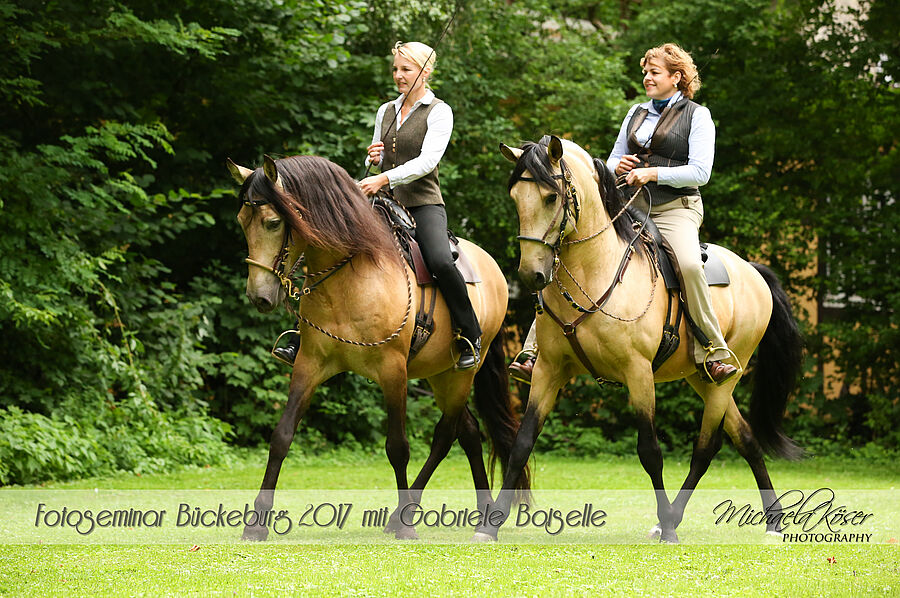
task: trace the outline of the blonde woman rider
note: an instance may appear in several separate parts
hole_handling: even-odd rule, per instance
[[[448,306],[454,327],[458,329],[461,337],[457,342],[460,355],[456,369],[475,368],[480,360],[481,330],[469,298],[464,279],[455,266],[448,243],[447,218],[438,176],[438,166],[450,140],[453,127],[453,114],[450,106],[436,97],[428,84],[435,68],[436,56],[432,48],[419,42],[398,43],[393,48],[393,79],[401,96],[382,105],[377,111],[372,143],[368,148],[367,162],[379,167],[382,173],[364,179],[358,184],[369,197],[382,189],[390,189],[395,199],[410,211],[416,223],[416,238],[426,263],[437,280],[437,284]]]

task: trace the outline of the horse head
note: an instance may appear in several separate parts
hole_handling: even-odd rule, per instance
[[[250,270],[247,285],[247,296],[261,312],[270,311],[284,299],[292,269],[301,255],[305,254],[307,266],[317,262],[335,262],[347,256],[360,256],[376,263],[395,260],[396,253],[388,226],[377,214],[356,183],[342,167],[322,157],[298,155],[276,160],[265,155],[264,166],[253,171],[228,161],[229,171],[241,185],[239,196],[242,206],[237,218],[248,242]]]
[[[263,167],[252,170],[236,164],[228,158],[227,167],[234,178],[241,186],[239,197],[242,204],[237,218],[248,244],[248,256],[246,260],[249,265],[246,293],[252,304],[261,312],[270,312],[285,299],[285,291],[280,277],[289,273],[285,270],[296,262],[304,249],[304,243],[291,234],[292,225],[280,207],[286,203],[284,185],[273,158],[265,155]]]
[[[518,273],[524,285],[532,291],[543,290],[552,280],[554,264],[565,238],[577,228],[583,198],[588,190],[597,188],[597,176],[588,154],[574,143],[552,136],[545,136],[538,143],[528,142],[518,149],[501,144],[501,154],[516,165],[509,180],[508,191],[515,202],[519,218],[520,263]]]

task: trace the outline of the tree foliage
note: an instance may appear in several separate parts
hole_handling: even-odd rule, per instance
[[[693,53],[706,86],[698,99],[710,107],[719,131],[714,177],[705,189],[707,237],[775,267],[793,294],[814,299],[804,318],[809,340],[810,376],[792,413],[800,435],[898,446],[898,314],[897,231],[898,15],[885,0],[862,0],[853,11],[832,0],[777,4],[756,0],[682,2],[395,0],[194,0],[182,2],[0,0],[6,50],[0,66],[0,215],[5,223],[0,254],[0,484],[79,476],[114,469],[149,470],[228,459],[227,441],[251,445],[266,440],[286,398],[287,372],[267,355],[270,343],[290,319],[255,313],[243,297],[245,244],[235,221],[234,189],[222,165],[226,157],[254,166],[262,155],[323,154],[359,177],[377,106],[392,96],[389,50],[395,40],[435,42],[455,14],[439,48],[434,88],[454,108],[455,130],[440,170],[452,228],[481,244],[499,261],[514,291],[510,321],[523,328],[531,320],[531,301],[516,285],[516,213],[504,190],[509,168],[496,146],[559,133],[605,158],[627,107],[640,95],[638,59],[649,45],[676,40]],[[383,441],[380,393],[360,378],[341,375],[318,393],[301,441],[318,447],[334,443],[374,446]],[[550,447],[574,443],[603,448],[633,435],[622,396],[579,383],[567,391],[546,436]],[[690,446],[699,406],[685,387],[660,387],[660,422],[674,446]],[[425,438],[435,411],[428,396],[410,400],[412,435]],[[835,363],[837,397],[823,391],[826,363]]]

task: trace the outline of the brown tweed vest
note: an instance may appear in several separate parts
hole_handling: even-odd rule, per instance
[[[648,147],[641,146],[634,135],[649,112],[647,108],[639,108],[633,113],[628,126],[628,148],[630,153],[637,154],[642,167],[665,167],[687,165],[689,156],[689,138],[693,114],[698,105],[687,98],[683,98],[664,109],[653,133]],[[654,205],[661,205],[680,197],[700,195],[698,187],[690,187],[676,188],[651,182],[646,185],[650,192]]]
[[[391,111],[395,110],[392,102],[388,105],[383,117],[381,137],[384,141],[384,149],[380,170],[385,171],[403,164],[420,156],[425,135],[428,129],[427,118],[431,111],[441,100],[434,98],[429,105],[421,105],[408,115],[398,132]],[[438,165],[433,170],[417,180],[403,185],[399,185],[392,190],[396,200],[406,207],[413,207],[425,205],[444,205],[438,178]]]

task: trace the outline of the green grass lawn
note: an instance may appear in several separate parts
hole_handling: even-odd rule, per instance
[[[671,596],[690,594],[731,596],[900,595],[900,552],[895,544],[660,545],[638,536],[630,545],[432,544],[425,542],[338,545],[266,544],[202,544],[192,551],[190,545],[0,545],[0,595],[202,595],[497,596],[628,595]],[[294,453],[286,462],[278,489],[393,489],[393,474],[383,455],[341,454],[319,457]],[[42,485],[47,490],[121,489],[252,489],[259,486],[266,454],[256,451],[228,468],[191,468],[165,475],[130,475]],[[868,465],[864,460],[833,458],[809,459],[801,463],[771,462],[770,472],[777,489],[831,487],[837,489],[894,490],[900,478],[900,464]],[[534,463],[536,488],[559,490],[590,488],[645,490],[650,483],[635,457],[569,458],[539,455]],[[727,457],[715,460],[700,488],[753,489],[756,484],[743,461]],[[429,488],[468,490],[471,484],[467,462],[456,448],[438,470]],[[687,471],[688,462],[671,458],[666,464],[666,481],[672,495]],[[409,477],[413,476],[421,458],[413,460]]]

